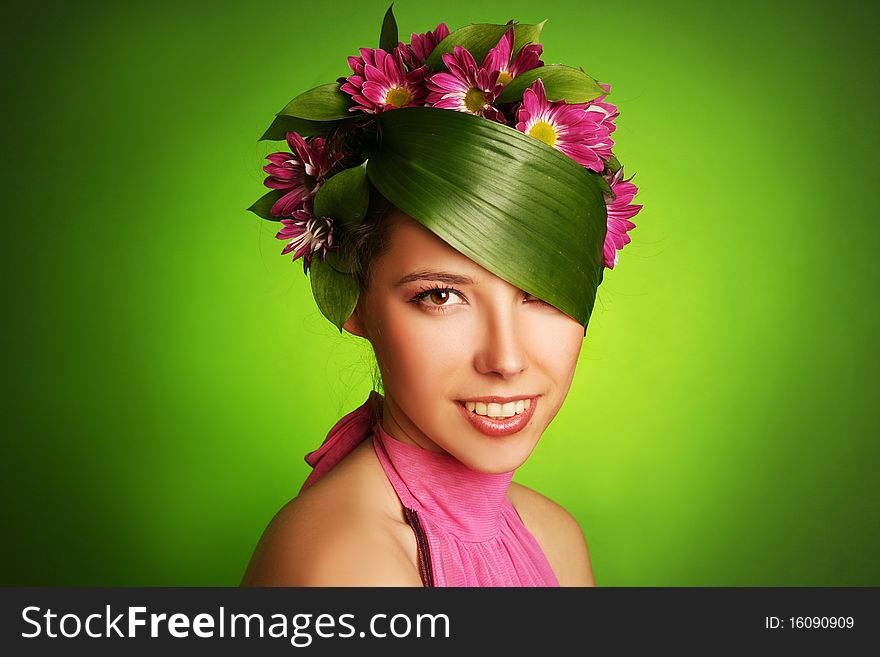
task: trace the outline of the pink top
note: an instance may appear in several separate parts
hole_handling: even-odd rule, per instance
[[[377,456],[404,509],[405,516],[416,534],[422,580],[425,586],[560,586],[544,553],[506,496],[514,471],[503,473],[483,473],[472,470],[450,455],[433,452],[399,441],[388,434],[381,425],[381,396],[373,390],[364,404],[339,420],[330,431],[320,448],[306,455],[305,459],[314,468],[302,487],[301,492],[320,479],[359,444],[372,434]]]

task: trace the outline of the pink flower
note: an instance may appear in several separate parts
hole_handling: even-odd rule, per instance
[[[586,104],[568,104],[564,100],[548,102],[542,80],[538,78],[524,94],[523,101],[518,110],[516,129],[538,139],[559,150],[586,168],[599,172],[603,172],[604,166],[603,158],[610,159],[613,142],[610,138],[607,124],[603,123],[603,115],[594,111],[586,111]]]
[[[618,251],[631,241],[627,232],[636,226],[629,220],[633,217],[642,209],[643,205],[633,205],[631,202],[638,191],[637,187],[628,180],[623,179],[623,169],[622,167],[614,174],[605,176],[611,187],[616,198],[605,195],[607,210],[607,230],[603,250],[605,265],[608,269],[613,269],[618,262]]]
[[[289,190],[272,205],[271,214],[275,216],[290,216],[294,211],[302,209],[317,191],[328,175],[341,154],[328,156],[323,137],[313,137],[308,142],[295,132],[287,132],[286,137],[291,152],[277,152],[266,156],[270,163],[262,168],[268,175],[263,184],[271,189]]]
[[[490,72],[482,68],[478,68],[472,54],[464,48],[456,45],[452,54],[446,53],[441,57],[449,72],[436,73],[427,78],[426,83],[429,92],[426,103],[435,107],[470,113],[503,123],[507,123],[503,114],[491,104],[502,91],[503,85],[497,83],[498,71]]]
[[[292,219],[282,219],[283,229],[276,234],[276,238],[282,240],[290,240],[283,250],[281,256],[294,250],[293,261],[301,257],[303,258],[304,273],[308,271],[313,255],[318,254],[322,260],[326,259],[327,251],[335,248],[333,244],[333,220],[328,217],[314,217],[309,210],[298,210],[293,212]]]
[[[383,49],[374,49],[360,48],[361,57],[350,56],[347,61],[354,74],[348,77],[340,89],[349,94],[356,103],[348,111],[361,111],[372,114],[403,107],[423,104],[426,92],[423,81],[428,69],[424,66],[407,73],[401,54],[397,49],[388,54]]]
[[[438,44],[450,34],[449,29],[445,23],[441,22],[433,32],[429,32],[418,34],[412,32],[411,39],[411,44],[406,44],[399,42],[396,48],[410,71],[412,71],[424,65],[427,59]]]
[[[609,134],[617,129],[614,121],[619,115],[619,110],[615,105],[608,103],[602,102],[607,94],[586,103],[586,111],[595,112],[600,116],[600,123],[607,128]],[[599,83],[606,92],[610,92],[610,85]]]
[[[522,47],[511,65],[511,59],[514,42],[514,31],[512,27],[505,32],[497,45],[488,52],[482,64],[482,68],[490,73],[498,72],[497,82],[504,86],[521,73],[543,66],[545,64],[539,59],[542,52],[542,44],[528,44]]]

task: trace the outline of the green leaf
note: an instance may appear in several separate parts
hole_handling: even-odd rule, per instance
[[[606,163],[607,168],[611,171],[616,173],[621,167],[621,165],[617,157],[612,154],[610,158]]]
[[[594,79],[579,69],[559,64],[554,64],[536,68],[520,74],[507,84],[497,100],[498,103],[511,103],[522,99],[525,90],[531,86],[539,77],[543,82],[548,100],[553,101],[564,100],[569,103],[585,103],[607,93]]]
[[[324,216],[339,220],[346,224],[357,224],[364,218],[369,204],[369,186],[367,181],[365,167],[357,166],[342,171],[327,179],[321,186],[315,196],[313,210],[316,217]]]
[[[277,114],[312,121],[324,122],[350,118],[354,115],[347,109],[353,105],[350,96],[341,91],[339,83],[335,82],[318,86],[299,95],[288,103],[286,107]]]
[[[272,141],[285,140],[287,131],[297,132],[303,138],[318,135],[326,135],[335,127],[339,125],[339,121],[312,121],[291,116],[283,115],[277,115],[270,126],[259,139],[259,141],[267,140]]]
[[[352,275],[338,272],[326,261],[322,261],[319,256],[314,256],[309,267],[309,274],[312,292],[320,312],[342,332],[342,326],[354,310],[358,300],[359,294],[357,283]]]
[[[479,67],[488,52],[495,47],[510,26],[506,25],[484,24],[473,24],[461,28],[451,33],[437,45],[428,58],[426,62],[429,69],[436,71],[443,69],[442,54],[453,52],[455,46],[459,45],[467,49],[473,56]],[[537,24],[514,24],[514,52],[518,52],[521,47],[528,43],[538,43],[545,20]]]
[[[383,139],[370,149],[366,172],[371,182],[384,197],[464,255],[510,283],[546,301],[586,326],[593,307],[603,262],[602,249],[607,228],[607,212],[598,177],[556,149],[507,126],[474,115],[429,107],[408,107],[377,115]]]
[[[600,174],[596,172],[590,171],[588,172],[595,177],[598,185],[603,192],[613,196],[612,188],[605,178]]]
[[[274,221],[280,221],[281,217],[277,217],[271,214],[270,210],[274,203],[286,193],[285,190],[271,190],[259,199],[247,209],[263,219]]]
[[[350,264],[343,259],[339,250],[328,250],[326,260],[337,272],[351,274],[352,270]]]
[[[383,20],[379,43],[379,47],[387,52],[391,52],[398,44],[398,27],[393,12],[393,2],[387,10]]]

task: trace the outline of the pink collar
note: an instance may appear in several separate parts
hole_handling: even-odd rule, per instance
[[[483,473],[471,469],[449,454],[430,451],[399,441],[386,432],[378,420],[373,426],[377,453],[387,474],[404,505],[430,517],[432,521],[460,539],[466,541],[481,541],[493,538],[500,532],[502,508],[507,504],[506,495],[515,471],[500,473]]]

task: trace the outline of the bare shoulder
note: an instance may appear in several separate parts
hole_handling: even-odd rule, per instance
[[[287,504],[276,514],[261,537],[242,581],[242,586],[421,586],[411,529],[395,517],[381,481],[370,470],[367,442],[342,463],[338,464],[326,477]]]
[[[513,481],[508,491],[508,497],[528,530],[532,533],[546,555],[560,584],[564,586],[595,586],[587,543],[582,530],[576,519],[560,505],[536,491]]]

